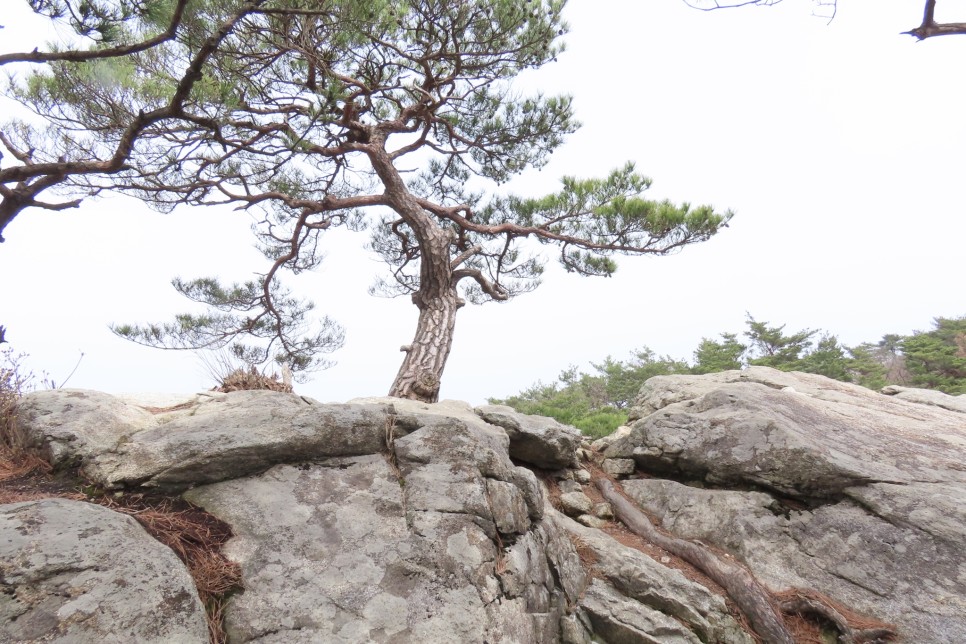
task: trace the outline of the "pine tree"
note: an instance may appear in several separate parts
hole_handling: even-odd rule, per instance
[[[891,383],[888,379],[888,371],[883,361],[881,351],[875,343],[864,343],[848,349],[849,357],[849,377],[851,381],[868,388],[877,390]]]
[[[743,365],[743,356],[749,347],[737,341],[737,334],[729,333],[721,333],[721,342],[703,338],[694,353],[694,365],[691,369],[691,373],[698,374],[713,373],[723,371],[741,369]]]
[[[847,353],[847,349],[840,345],[836,337],[825,332],[815,345],[795,366],[796,370],[825,376],[834,379],[846,382],[852,382],[851,365],[851,360]]]
[[[0,211],[2,225],[52,185],[76,199],[106,191],[133,194],[164,211],[180,206],[231,204],[261,216],[255,232],[269,265],[255,282],[226,286],[212,278],[176,282],[181,293],[210,307],[205,315],[181,315],[170,325],[116,326],[117,333],[138,342],[167,348],[230,347],[240,356],[277,358],[299,372],[323,365],[319,355],[340,345],[341,329],[330,319],[309,331],[309,304],[292,297],[278,282],[280,270],[300,272],[319,265],[318,236],[337,226],[369,230],[372,247],[390,270],[378,293],[410,296],[419,313],[416,331],[389,394],[434,402],[452,344],[457,311],[467,302],[504,301],[537,287],[546,258],[527,239],[555,248],[565,270],[604,277],[616,271],[615,255],[665,254],[714,236],[732,215],[711,208],[644,199],[650,181],[627,163],[602,178],[563,178],[559,192],[536,198],[503,194],[499,186],[528,168],[539,168],[576,127],[570,96],[520,95],[511,84],[520,73],[550,64],[561,49],[563,0],[371,0],[99,0],[38,2],[47,16],[80,3],[98,15],[71,25],[96,42],[69,55],[27,53],[0,61],[47,62],[23,82],[10,84],[5,93],[49,119],[42,129],[25,123],[4,126],[1,143],[20,164],[0,169],[0,187],[33,180],[18,202],[5,191]]]
[[[819,332],[815,330],[803,330],[790,335],[784,335],[785,325],[770,327],[767,323],[756,321],[751,315],[747,313],[747,322],[748,330],[744,333],[750,342],[750,350],[754,356],[747,361],[749,365],[767,366],[784,370],[793,370],[799,367],[799,362],[809,350],[811,346],[811,339]]]
[[[933,330],[925,332],[918,331],[902,340],[901,347],[912,386],[939,390],[951,395],[966,394],[966,316],[959,318],[935,318]]]

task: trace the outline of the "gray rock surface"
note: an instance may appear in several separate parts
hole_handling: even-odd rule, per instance
[[[778,591],[794,587],[819,589],[848,607],[898,625],[904,641],[940,644],[956,640],[966,629],[966,560],[962,557],[964,540],[930,534],[906,521],[890,521],[881,514],[869,512],[867,505],[850,499],[809,510],[789,510],[763,493],[700,489],[657,479],[625,481],[625,491],[645,509],[662,518],[662,526],[682,538],[704,540],[738,557],[766,585]],[[896,490],[879,490],[886,499]]]
[[[96,505],[62,499],[44,500],[0,505],[0,642],[32,642],[128,644],[132,642],[203,644],[208,641],[208,628],[203,607],[189,573],[172,551],[155,540],[132,518]]]
[[[379,451],[385,443],[385,428],[388,409],[381,405],[322,405],[296,395],[267,391],[241,391],[224,394],[201,395],[179,407],[167,410],[150,409],[98,392],[62,389],[30,393],[19,404],[18,423],[34,444],[43,446],[50,454],[53,465],[79,464],[84,475],[104,487],[140,486],[179,490],[197,484],[239,477],[268,468],[275,463],[322,457],[371,453]]]
[[[561,644],[592,644],[593,628],[588,617],[583,612],[579,614],[568,615],[561,619]]]
[[[635,461],[630,458],[608,458],[603,460],[602,466],[603,471],[613,477],[623,477],[634,473],[635,469]]]
[[[580,438],[578,431],[545,418],[518,414],[509,408],[489,407],[474,411],[467,403],[447,400],[433,405],[392,398],[361,399],[348,404],[321,404],[307,397],[268,391],[245,391],[174,396],[149,395],[118,397],[87,390],[61,389],[30,393],[21,401],[18,414],[20,426],[34,446],[44,447],[54,465],[80,465],[83,475],[108,488],[144,486],[179,491],[194,485],[226,480],[260,472],[277,463],[376,453],[384,447],[388,438],[397,438],[420,427],[420,423],[447,418],[510,436],[510,455],[545,468],[572,465]]]
[[[562,424],[551,418],[521,414],[509,407],[497,405],[485,405],[476,408],[477,413],[487,422],[505,428],[510,438],[510,455],[514,458],[545,469],[554,469],[576,465],[576,452],[581,443],[582,435],[577,429]]]
[[[891,385],[883,388],[881,393],[911,402],[935,406],[952,411],[966,413],[966,393],[955,396],[949,395],[939,391],[904,387],[896,385]]]
[[[596,516],[588,514],[581,514],[575,517],[578,522],[588,527],[600,529],[604,528],[607,524],[607,521]]]
[[[702,640],[675,619],[661,612],[626,597],[605,582],[595,579],[586,592],[581,602],[581,606],[588,615],[595,634],[609,644],[701,644]]]
[[[614,515],[613,508],[610,503],[606,502],[594,504],[593,513],[596,517],[607,520],[614,520]]]
[[[623,425],[615,429],[613,433],[595,440],[591,443],[591,447],[596,451],[601,452],[608,446],[615,441],[626,436],[630,433],[630,427]]]
[[[848,606],[897,625],[906,642],[954,642],[966,629],[966,541],[966,425],[963,414],[811,375],[755,368],[700,377],[664,376],[648,380],[639,398],[641,419],[633,423],[631,433],[605,449],[609,457],[633,457],[642,469],[715,489],[702,489],[662,480],[625,481],[625,488],[641,506],[660,517],[665,527],[680,537],[704,540],[743,559],[764,582],[777,590],[797,586],[818,589]]]
[[[705,481],[714,485],[757,485],[798,498],[835,499],[850,487],[875,483],[934,483],[941,486],[966,483],[962,457],[966,450],[966,425],[961,414],[881,395],[865,388],[809,374],[787,373],[763,367],[701,376],[658,376],[647,381],[640,397],[645,410],[661,403],[665,406],[635,422],[629,435],[616,441],[603,452],[607,457],[632,458],[646,471]]]
[[[396,416],[411,432],[395,440],[394,453],[323,459],[303,468],[281,464],[262,474],[196,488],[186,496],[230,524],[236,536],[226,547],[226,554],[241,565],[247,591],[231,599],[225,614],[231,642],[521,642],[559,642],[561,620],[587,583],[571,542],[548,529],[534,505],[544,503],[539,487],[509,460],[507,433],[473,415],[444,415],[411,408],[411,417]]]
[[[561,494],[559,498],[561,506],[568,515],[574,516],[582,514],[591,514],[593,507],[593,501],[585,494],[581,491],[574,491]]]

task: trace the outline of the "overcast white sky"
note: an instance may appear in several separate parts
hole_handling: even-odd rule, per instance
[[[629,1],[571,0],[566,14],[572,29],[559,62],[524,80],[536,90],[573,93],[582,128],[541,172],[529,173],[511,185],[514,192],[535,195],[555,188],[560,175],[597,176],[631,159],[654,180],[651,196],[735,209],[732,225],[712,240],[671,257],[622,258],[617,276],[609,279],[576,277],[551,266],[540,289],[509,303],[462,309],[440,396],[478,403],[517,392],[537,380],[551,381],[570,364],[581,366],[643,346],[677,358],[688,358],[702,337],[743,330],[746,310],[760,320],[832,331],[847,345],[930,327],[932,317],[966,315],[964,190],[966,186],[966,85],[961,81],[966,35],[919,42],[899,33],[919,25],[922,1],[842,0],[832,24],[811,16],[811,2],[789,0],[777,6],[702,13],[676,0]],[[171,277],[213,275],[241,281],[265,269],[265,260],[252,248],[248,215],[227,211],[190,209],[163,216],[130,199],[106,198],[63,213],[25,212],[7,229],[0,250],[0,318],[15,349],[30,353],[29,365],[62,381],[83,351],[84,359],[68,385],[112,392],[190,392],[214,385],[196,355],[138,347],[111,334],[110,322],[164,321],[188,306],[169,285]],[[416,310],[406,299],[372,299],[366,290],[383,266],[363,249],[365,235],[339,232],[327,237],[328,258],[320,271],[288,282],[347,328],[347,344],[332,357],[339,363],[296,390],[325,402],[386,393],[415,328]],[[2,52],[34,47],[24,1],[4,0]],[[946,1],[938,9],[959,8],[963,14],[936,17],[966,21],[966,3]]]

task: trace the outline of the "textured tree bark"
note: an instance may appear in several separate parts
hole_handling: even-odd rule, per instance
[[[658,531],[643,512],[616,490],[612,481],[602,478],[595,481],[605,499],[611,503],[617,516],[629,529],[652,543],[692,564],[724,589],[749,621],[752,627],[765,644],[794,644],[794,639],[784,622],[770,595],[747,570],[736,564],[727,561],[696,543],[668,536]]]
[[[420,400],[426,402],[434,402],[438,400],[441,378],[452,344],[457,309],[464,305],[454,288],[448,292],[430,299],[422,305],[417,301],[420,310],[415,337],[412,344],[404,348],[406,355],[389,393],[390,396]],[[418,292],[413,299],[418,300]]]
[[[465,304],[458,294],[451,264],[450,251],[452,236],[450,231],[430,223],[416,231],[420,244],[420,286],[411,298],[419,310],[419,317],[413,343],[403,348],[406,355],[389,393],[390,396],[420,400],[426,402],[437,402],[442,374],[452,346],[457,310]]]

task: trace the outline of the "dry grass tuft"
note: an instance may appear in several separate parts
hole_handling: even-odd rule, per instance
[[[35,472],[48,473],[51,469],[50,463],[32,452],[18,449],[10,446],[0,439],[0,482],[27,477]]]
[[[250,390],[268,390],[286,393],[293,393],[293,386],[285,382],[275,373],[270,374],[262,373],[252,365],[248,370],[238,368],[221,378],[220,385],[212,390],[226,393],[235,391]]]
[[[829,644],[830,641],[836,641],[833,635],[826,635],[823,630],[814,620],[808,619],[801,615],[795,614],[783,614],[784,622],[794,638],[795,644]]]
[[[15,355],[9,347],[5,347],[0,350],[0,444],[17,451],[23,446],[22,437],[17,430],[16,421],[16,409],[18,401],[24,393],[30,390],[31,382],[34,377],[32,372],[27,371],[23,365],[24,354]]]
[[[49,463],[31,450],[27,449],[27,442],[19,428],[16,417],[17,405],[23,394],[30,389],[34,375],[23,367],[24,354],[15,355],[9,347],[4,347],[0,352],[0,482],[28,477],[37,471],[46,475],[50,470]],[[0,498],[14,498],[18,501],[27,499],[18,496],[30,496],[25,494],[18,495],[6,490],[0,490]],[[17,502],[13,500],[1,502]]]

